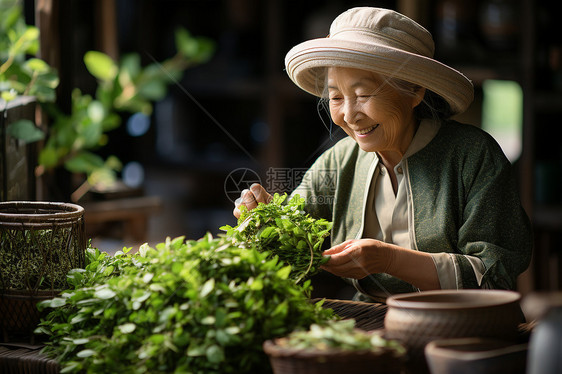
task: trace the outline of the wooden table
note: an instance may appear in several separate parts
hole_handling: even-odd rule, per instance
[[[147,242],[148,223],[149,217],[156,214],[162,209],[162,202],[160,196],[140,196],[102,201],[88,202],[81,205],[85,208],[84,217],[87,237],[91,237],[102,231],[105,224],[112,224],[116,223],[123,224],[123,235],[122,239],[127,242],[142,243]]]

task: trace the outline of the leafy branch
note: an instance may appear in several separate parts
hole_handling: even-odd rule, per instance
[[[94,152],[108,143],[108,133],[121,125],[121,112],[135,113],[150,116],[153,109],[152,103],[165,97],[169,85],[179,80],[184,70],[190,67],[208,61],[214,50],[214,43],[206,38],[192,36],[184,29],[178,29],[175,33],[177,54],[161,63],[155,62],[143,67],[138,54],[130,54],[125,56],[117,63],[104,53],[93,51],[86,52],[84,62],[88,70],[98,80],[98,86],[94,97],[82,93],[78,88],[72,92],[72,110],[69,116],[55,106],[47,106],[47,110],[53,122],[49,130],[49,137],[39,156],[39,163],[43,171],[61,166],[72,172],[86,174],[90,185],[101,183],[111,183],[115,178],[115,173],[121,168],[121,163],[114,155],[104,160]]]
[[[35,26],[26,25],[22,15],[22,10],[17,0],[0,0],[0,106],[3,110],[10,101],[21,95],[28,96],[35,96],[39,102],[55,102],[55,90],[59,83],[57,72],[44,61],[38,58],[27,58],[37,53],[39,46],[39,31]],[[44,139],[44,134],[32,121],[22,119],[12,123],[7,127],[7,132],[11,137],[29,142],[34,142]]]
[[[298,282],[311,277],[320,271],[320,266],[329,259],[322,255],[322,246],[324,239],[330,235],[332,223],[324,219],[315,219],[304,212],[304,199],[297,194],[287,201],[287,194],[274,194],[272,201],[268,204],[259,203],[257,207],[250,211],[241,205],[241,214],[235,227],[228,225],[222,226],[221,230],[225,231],[225,237],[234,245],[246,248],[252,248],[262,252],[268,252],[272,256],[277,256],[279,260],[292,266],[291,277]]]
[[[7,102],[12,100],[19,95],[26,95],[35,96],[41,102],[55,102],[55,90],[59,82],[56,72],[44,61],[38,58],[27,58],[36,55],[39,48],[39,29],[34,26],[26,25],[23,18],[21,6],[17,0],[0,0],[0,84],[1,98]]]
[[[94,96],[83,94],[78,87],[71,92],[71,113],[64,113],[56,103],[55,90],[59,83],[57,72],[40,58],[27,58],[36,54],[39,47],[39,29],[25,24],[19,2],[15,0],[0,0],[0,85],[1,97],[5,104],[21,95],[35,96],[48,117],[50,125],[45,133],[29,120],[20,120],[11,124],[8,130],[9,135],[28,143],[46,139],[39,155],[37,175],[40,176],[49,170],[62,167],[71,172],[86,174],[88,184],[112,183],[121,167],[121,162],[116,156],[110,156],[105,160],[95,153],[108,143],[109,132],[121,126],[121,113],[139,113],[149,117],[153,109],[153,103],[165,97],[169,85],[180,80],[183,72],[192,66],[206,62],[213,55],[215,44],[210,39],[192,36],[187,30],[180,28],[175,31],[176,54],[163,62],[155,62],[142,67],[139,54],[134,53],[123,56],[118,62],[101,52],[91,50],[84,55],[84,63],[89,72],[97,79],[98,85]]]

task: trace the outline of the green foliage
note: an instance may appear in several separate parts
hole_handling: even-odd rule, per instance
[[[214,42],[206,38],[193,36],[186,30],[180,28],[175,32],[176,55],[162,62],[154,62],[146,66],[141,66],[139,54],[124,55],[118,62],[100,51],[88,51],[84,57],[84,63],[89,72],[98,80],[98,86],[94,96],[83,94],[78,87],[72,92],[70,113],[63,112],[55,103],[55,90],[59,83],[58,73],[43,60],[29,57],[36,54],[39,47],[39,30],[35,27],[26,25],[22,15],[21,0],[0,0],[0,86],[1,98],[7,102],[20,95],[35,96],[50,118],[47,140],[39,155],[40,171],[63,167],[72,172],[87,174],[89,184],[114,182],[121,165],[113,155],[106,161],[94,153],[108,143],[108,133],[121,125],[121,112],[151,114],[153,109],[153,102],[164,98],[170,84],[178,81],[186,69],[194,65],[206,62],[214,52]],[[29,143],[45,138],[45,134],[37,128],[31,132],[30,125],[34,124],[29,121],[17,121],[11,125],[10,135]]]
[[[291,264],[291,278],[299,281],[310,277],[319,272],[320,266],[327,261],[328,257],[322,255],[322,246],[324,239],[330,235],[332,223],[323,219],[314,219],[304,212],[304,199],[296,195],[286,202],[287,194],[281,195],[275,194],[271,202],[267,204],[259,203],[257,207],[249,211],[241,205],[241,213],[237,226],[233,227],[226,225],[220,228],[226,232],[226,237],[234,245],[246,248],[253,248],[261,252],[268,252],[272,256],[277,256],[281,262]]]
[[[63,165],[68,171],[87,174],[90,184],[111,183],[122,166],[113,155],[111,160],[103,160],[94,152],[108,143],[108,133],[122,125],[120,112],[139,113],[150,116],[153,109],[153,102],[160,100],[167,94],[169,85],[178,81],[185,70],[193,65],[205,62],[211,57],[214,49],[214,42],[202,37],[192,37],[185,29],[178,29],[175,36],[178,52],[172,57],[162,62],[155,62],[143,67],[138,54],[131,54],[123,56],[120,61],[115,61],[102,52],[90,51],[85,54],[84,61],[86,68],[98,80],[98,86],[94,97],[84,94],[78,89],[74,90],[72,96],[72,110],[70,115],[61,112],[57,107],[49,106],[47,110],[53,119],[49,138],[39,156],[39,163],[47,169]],[[188,48],[183,45],[192,46]]]
[[[24,140],[26,143],[38,141],[44,139],[44,133],[38,128],[35,125],[31,120],[22,119],[14,122],[8,125],[6,130],[8,135],[10,135],[12,138]]]
[[[36,58],[27,59],[27,56],[35,55],[39,47],[39,30],[33,26],[26,25],[22,15],[21,2],[16,0],[0,0],[0,86],[1,98],[5,101],[13,100],[18,95],[36,96],[39,102],[53,102],[55,98],[55,90],[59,82],[56,72],[43,60]]]
[[[143,245],[136,254],[128,254],[124,251],[111,256],[92,248],[88,249],[88,264],[85,269],[74,269],[68,278],[71,288],[59,297],[41,303],[39,308],[53,308],[36,330],[50,336],[44,352],[57,358],[62,365],[62,372],[180,373],[261,373],[270,371],[268,360],[262,349],[264,340],[283,336],[297,329],[308,329],[311,324],[321,324],[334,318],[331,311],[309,301],[311,286],[309,280],[300,286],[288,277],[290,268],[281,262],[253,249],[241,249],[209,235],[197,241],[186,241],[181,237],[158,244],[153,248]]]

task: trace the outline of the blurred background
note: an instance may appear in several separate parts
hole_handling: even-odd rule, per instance
[[[134,53],[143,67],[163,61],[177,54],[176,33],[181,26],[195,37],[203,37],[212,42],[213,50],[208,59],[187,68],[168,82],[166,94],[154,101],[150,113],[120,112],[121,125],[106,132],[105,144],[94,151],[102,157],[116,156],[121,162],[115,188],[100,189],[84,183],[84,175],[61,169],[37,179],[36,147],[25,152],[29,166],[19,177],[30,179],[27,188],[10,188],[8,154],[16,155],[3,138],[3,200],[15,200],[27,194],[28,199],[77,202],[86,208],[86,230],[96,246],[109,251],[148,242],[152,244],[181,235],[195,240],[208,232],[218,234],[222,225],[236,223],[232,215],[233,201],[243,189],[256,180],[275,192],[291,191],[317,156],[343,136],[315,100],[292,84],[284,71],[284,56],[291,47],[307,39],[327,36],[332,18],[352,6],[378,6],[398,10],[422,24],[435,36],[436,58],[464,72],[475,84],[476,98],[469,110],[457,119],[488,130],[498,141],[517,169],[523,204],[535,225],[536,245],[532,268],[521,277],[521,291],[561,288],[562,284],[560,251],[562,226],[561,187],[562,144],[556,135],[562,109],[562,34],[552,2],[525,0],[400,0],[390,1],[310,0],[306,1],[282,0],[27,0],[22,2],[26,23],[39,27],[41,47],[37,54],[57,70],[60,79],[55,98],[61,111],[71,111],[72,90],[79,88],[83,94],[95,95],[100,81],[85,67],[84,56],[88,51],[101,51],[117,62]]]

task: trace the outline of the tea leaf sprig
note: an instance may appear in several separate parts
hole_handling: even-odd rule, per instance
[[[240,206],[241,214],[235,227],[227,225],[220,228],[226,232],[226,237],[233,245],[245,248],[253,248],[261,252],[268,252],[272,256],[277,256],[281,262],[291,265],[291,272],[290,277],[297,280],[297,283],[304,279],[308,279],[320,271],[320,266],[328,261],[328,257],[322,255],[322,246],[324,239],[330,235],[332,223],[324,219],[316,219],[307,214],[304,210],[304,199],[297,194],[287,201],[287,194],[280,195],[276,193],[268,204],[260,203],[254,209],[249,210],[244,206]]]

